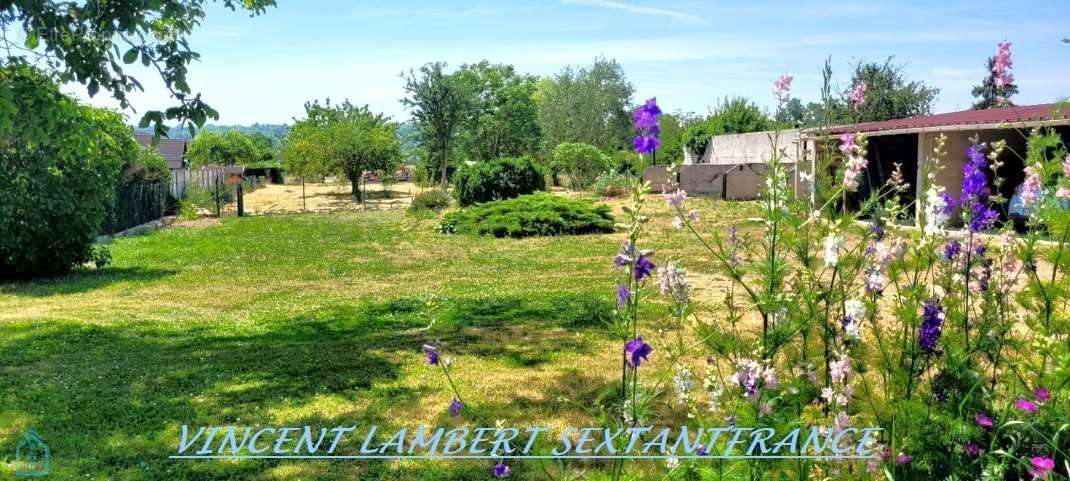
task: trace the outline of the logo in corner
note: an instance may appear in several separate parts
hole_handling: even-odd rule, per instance
[[[15,474],[19,477],[42,477],[48,475],[50,471],[51,461],[50,449],[37,432],[31,428],[24,433],[16,448],[15,465]]]

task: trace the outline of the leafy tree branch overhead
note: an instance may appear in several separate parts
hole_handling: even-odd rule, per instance
[[[130,92],[145,90],[142,81],[129,74],[125,66],[137,62],[156,71],[176,104],[163,110],[150,110],[142,113],[140,127],[153,126],[157,135],[166,135],[165,120],[188,126],[191,131],[203,126],[208,119],[218,120],[218,113],[190,88],[187,80],[189,64],[201,56],[189,47],[187,38],[205,17],[205,0],[102,0],[54,2],[0,0],[0,45],[4,50],[0,64],[30,64],[42,69],[61,83],[76,82],[85,86],[89,95],[94,96],[102,90],[112,95],[123,109],[133,109],[127,97]],[[275,0],[218,0],[231,11],[241,10],[255,16],[276,5]],[[21,42],[14,40],[17,31],[25,39]]]

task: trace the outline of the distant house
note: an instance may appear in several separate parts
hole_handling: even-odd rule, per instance
[[[921,209],[914,200],[924,194],[923,176],[936,139],[940,135],[946,135],[946,158],[942,159],[943,169],[936,173],[934,181],[956,197],[960,193],[967,150],[974,138],[982,142],[1006,140],[1009,148],[1001,158],[1003,165],[999,172],[1004,181],[997,193],[1009,200],[1025,177],[1023,161],[1011,151],[1024,155],[1029,130],[1036,127],[1050,127],[1060,134],[1064,141],[1070,141],[1070,107],[1054,104],[1042,104],[955,112],[833,127],[829,129],[807,129],[802,131],[800,138],[802,145],[798,166],[800,171],[813,172],[818,152],[825,147],[836,149],[843,133],[865,133],[868,139],[867,165],[854,204],[884,186],[891,176],[896,164],[900,165],[904,179],[911,189],[902,194],[902,201],[909,206],[913,204],[916,225],[921,223]]]
[[[170,170],[175,171],[187,170],[188,164],[185,157],[188,148],[189,140],[180,138],[174,139],[160,138],[158,143],[155,148],[165,159]],[[152,145],[153,134],[137,133],[133,135],[140,145],[147,147]]]

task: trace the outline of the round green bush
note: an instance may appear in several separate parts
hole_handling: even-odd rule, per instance
[[[73,99],[62,94],[52,80],[29,66],[10,65],[0,69],[0,278],[22,278],[62,274],[90,259],[92,246],[107,208],[113,200],[120,169],[126,160],[137,155],[138,145],[121,117],[114,112],[80,105]]]
[[[450,206],[450,198],[448,193],[442,189],[436,188],[431,188],[418,193],[414,196],[409,207],[409,212],[434,211],[442,210]]]
[[[565,173],[569,179],[569,186],[574,189],[584,189],[591,185],[599,174],[614,167],[611,159],[596,147],[582,143],[563,143],[555,147],[551,156],[551,167],[556,171]]]
[[[514,237],[572,235],[613,232],[614,222],[608,206],[595,204],[586,199],[574,199],[546,193],[539,193],[505,200],[476,205],[446,214],[439,227],[439,232],[448,233],[491,235],[498,237]]]
[[[472,204],[512,198],[546,189],[545,173],[530,156],[516,158],[503,158],[492,161],[467,165],[459,169],[453,176],[454,192],[460,205],[467,206]]]

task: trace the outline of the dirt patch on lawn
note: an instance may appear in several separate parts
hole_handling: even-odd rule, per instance
[[[245,209],[252,213],[281,213],[310,211],[314,212],[337,211],[389,210],[407,208],[411,202],[412,196],[420,189],[411,183],[398,183],[387,187],[379,183],[369,183],[366,187],[366,200],[362,203],[356,202],[351,195],[351,187],[347,184],[309,183],[304,184],[295,183],[283,185],[270,184],[245,195]]]

